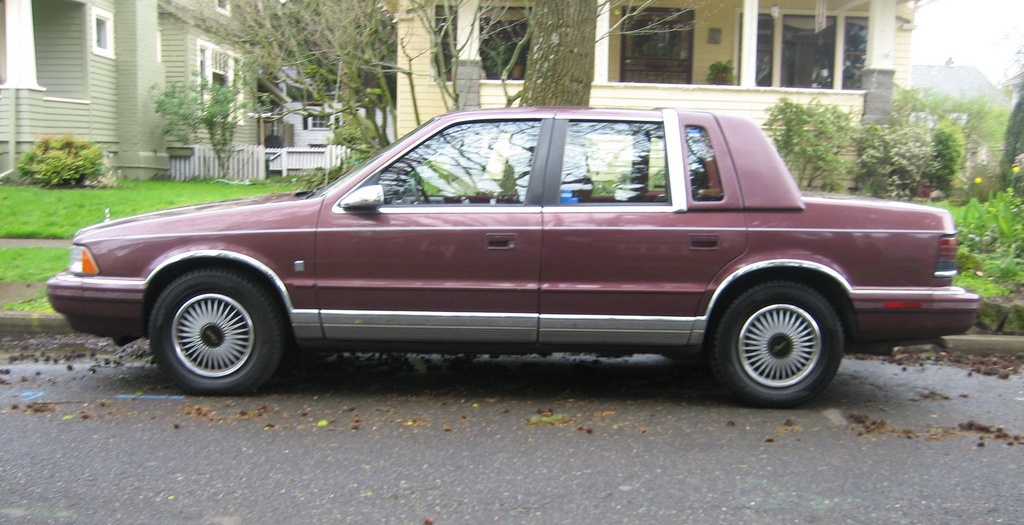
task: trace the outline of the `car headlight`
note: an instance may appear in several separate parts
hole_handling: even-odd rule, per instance
[[[81,275],[98,275],[100,272],[98,265],[90,251],[85,246],[72,245],[70,254],[71,253],[69,270],[73,273]]]

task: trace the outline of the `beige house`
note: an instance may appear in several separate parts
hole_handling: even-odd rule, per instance
[[[884,121],[889,114],[894,86],[910,87],[910,46],[915,2],[904,0],[593,0],[598,11],[595,74],[590,105],[645,108],[671,106],[742,114],[759,122],[766,120],[765,110],[783,97],[805,102],[815,99],[847,109],[869,121]],[[428,118],[456,108],[505,107],[508,95],[520,90],[526,56],[512,70],[504,83],[495,64],[502,61],[523,29],[524,0],[451,0],[447,8],[422,0],[400,0],[397,16],[399,27],[399,64],[412,72],[410,78],[399,76],[397,110],[400,135]],[[431,41],[438,41],[437,27],[448,20],[456,28],[452,68],[441,73],[431,52]],[[731,79],[711,71],[732,68]],[[445,84],[455,95],[445,94],[438,84]]]

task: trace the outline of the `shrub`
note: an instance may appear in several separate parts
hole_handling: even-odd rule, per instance
[[[1003,192],[994,194],[985,204],[974,198],[964,206],[950,209],[958,227],[958,239],[962,252],[970,253],[974,258],[959,260],[961,270],[983,276],[993,283],[1015,289],[1019,288],[1024,279],[1024,225],[1019,218],[1024,212],[1024,199],[1015,195],[1010,188]]]
[[[835,106],[823,104],[816,100],[804,106],[787,98],[782,98],[776,105],[769,108],[765,126],[767,131],[801,187],[806,189],[837,190],[841,184],[840,176],[848,174],[853,163],[849,156],[859,133],[859,129],[852,116]]]
[[[33,184],[44,187],[73,186],[82,186],[101,177],[104,171],[104,158],[102,150],[95,143],[78,139],[69,134],[59,137],[44,137],[37,141],[29,152],[23,155],[17,164],[17,170]]]
[[[908,200],[916,195],[923,177],[932,171],[934,151],[929,130],[926,126],[905,122],[886,125],[871,125],[866,127],[859,142],[857,163],[858,171],[856,179],[858,192],[872,196],[896,199]]]
[[[928,184],[933,188],[948,193],[955,176],[964,166],[966,147],[966,142],[963,130],[960,126],[949,120],[943,120],[935,129],[932,136],[935,164],[933,169],[927,177]]]

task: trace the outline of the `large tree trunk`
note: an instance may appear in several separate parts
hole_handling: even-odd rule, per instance
[[[538,0],[531,18],[530,54],[527,63],[522,104],[526,106],[569,106],[584,107],[589,105],[590,94],[594,73],[594,60],[596,33],[597,4],[596,0]]]

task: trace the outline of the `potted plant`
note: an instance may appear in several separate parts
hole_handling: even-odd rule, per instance
[[[733,84],[733,78],[734,69],[730,59],[730,61],[721,62],[723,61],[716,62],[710,65],[706,83],[716,85],[729,85]]]

